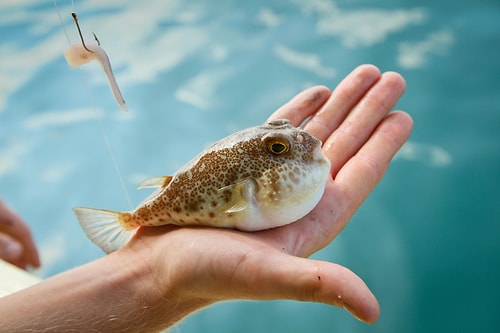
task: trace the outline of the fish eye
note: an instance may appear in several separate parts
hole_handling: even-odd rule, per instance
[[[286,153],[289,149],[289,143],[283,140],[271,140],[267,143],[267,147],[270,152],[276,155],[281,155]]]

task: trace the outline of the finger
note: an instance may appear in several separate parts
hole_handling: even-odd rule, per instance
[[[23,253],[23,261],[26,265],[30,265],[33,267],[40,267],[40,261],[37,249],[28,226],[20,217],[13,212],[0,200],[0,232],[2,232],[14,239],[22,245]]]
[[[308,117],[318,111],[321,106],[323,105],[330,95],[330,91],[327,87],[321,86],[314,86],[303,91],[294,97],[287,103],[281,107],[270,116],[268,120],[275,119],[289,119],[294,126],[298,126]]]
[[[386,171],[391,160],[410,135],[413,126],[413,122],[410,116],[403,112],[394,112],[386,117],[363,147],[348,162],[339,172],[335,181],[342,189],[349,199],[350,207],[349,211],[356,210],[359,206],[382,178]]]
[[[304,127],[308,131],[324,142],[333,131],[339,127],[350,111],[376,82],[380,79],[381,75],[380,71],[374,65],[361,65],[352,71],[335,89],[328,100],[318,112],[314,114]]]
[[[349,201],[344,194],[336,182],[331,181],[327,182],[323,196],[320,201],[312,211],[300,220],[282,227],[259,232],[263,238],[267,240],[277,248],[281,248],[288,253],[297,256],[306,258],[330,244],[335,237],[342,231],[350,217],[349,212],[352,216],[351,205]]]
[[[407,139],[411,131],[413,123],[410,116],[402,112],[394,112],[388,116],[375,131],[369,140],[351,160],[347,162],[337,175],[335,181],[327,182],[323,196],[317,206],[306,216],[300,221],[278,228],[260,232],[261,236],[272,241],[279,233],[295,235],[289,238],[277,237],[277,239],[291,239],[288,243],[284,241],[274,246],[277,248],[285,243],[287,252],[297,256],[307,257],[327,245],[341,232],[352,216],[383,176],[393,156]]]
[[[22,260],[23,249],[21,244],[17,241],[11,237],[5,234],[0,233],[0,258],[12,264],[24,269],[24,266]]]
[[[371,135],[373,131],[380,122],[393,107],[404,92],[406,85],[405,81],[399,74],[392,72],[388,72],[383,74],[379,81],[369,90],[347,116],[340,126],[330,135],[323,145],[325,154],[329,157],[332,162],[332,174],[335,175],[342,166],[355,154]]]
[[[331,263],[300,258],[284,254],[272,255],[268,252],[253,255],[247,255],[245,264],[240,266],[233,276],[233,281],[241,281],[241,288],[233,289],[239,292],[245,290],[244,298],[269,300],[274,299],[288,299],[302,301],[319,302],[336,306],[345,309],[358,319],[371,324],[378,319],[380,311],[377,300],[363,281],[356,275],[345,267]],[[239,295],[230,295],[236,298],[243,298]],[[253,280],[259,283],[247,283]]]

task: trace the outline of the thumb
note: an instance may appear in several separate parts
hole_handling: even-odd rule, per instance
[[[289,299],[301,301],[321,302],[343,308],[356,318],[367,323],[374,323],[378,320],[380,313],[379,305],[375,297],[368,288],[362,279],[348,269],[340,265],[328,262],[296,257],[282,253],[281,255],[269,256],[261,260],[260,265],[250,265],[254,269],[259,268],[252,274],[258,283],[251,286],[246,283],[249,293],[248,298],[263,299]],[[243,276],[241,281],[245,281]]]

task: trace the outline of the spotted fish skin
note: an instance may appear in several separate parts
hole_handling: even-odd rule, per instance
[[[119,226],[122,231],[132,230],[140,226],[156,226],[168,224],[181,225],[196,225],[239,229],[245,231],[253,231],[267,229],[291,223],[306,215],[318,202],[322,196],[330,168],[330,161],[321,153],[321,142],[311,134],[293,126],[288,120],[273,120],[262,125],[246,129],[229,136],[208,147],[200,154],[171,176],[156,178],[144,182],[141,187],[159,187],[156,191],[133,211],[121,213],[83,208],[74,208],[80,223],[91,239],[106,251],[116,249],[117,245],[110,246],[109,238],[114,237],[124,242],[111,225]],[[107,230],[96,230],[90,225],[100,223],[102,229],[105,214],[110,223]]]

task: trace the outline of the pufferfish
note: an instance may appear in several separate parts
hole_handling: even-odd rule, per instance
[[[138,227],[146,227],[170,224],[181,226],[191,225],[229,228],[245,231],[257,231],[285,225],[294,222],[308,214],[318,203],[323,194],[330,167],[330,160],[323,155],[321,148],[321,141],[306,131],[295,127],[287,120],[272,120],[260,126],[252,127],[235,133],[211,145],[171,176],[152,178],[141,183],[138,188],[155,187],[159,188],[136,208],[128,212],[119,212],[86,208],[73,208],[80,224],[90,239],[107,253],[113,252],[123,246],[133,235]]]

